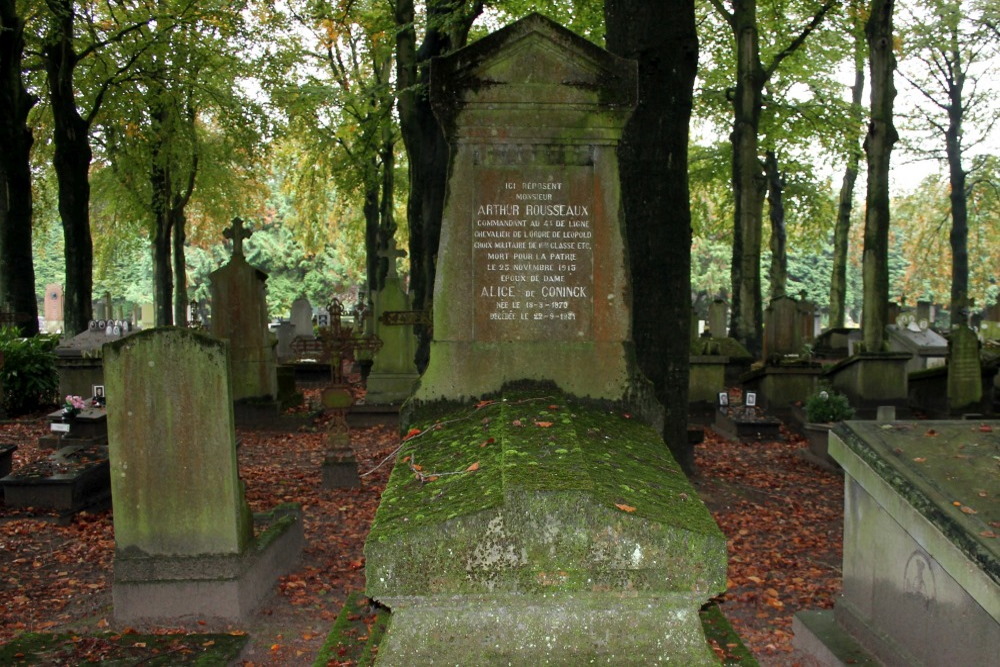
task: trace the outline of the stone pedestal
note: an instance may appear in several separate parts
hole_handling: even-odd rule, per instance
[[[908,399],[906,365],[912,355],[906,352],[888,352],[884,353],[861,353],[842,360],[824,374],[837,391],[847,396],[851,405],[855,408],[857,416],[864,418],[873,418],[878,406],[889,405],[896,407],[897,413],[903,416],[908,415]]]
[[[768,365],[745,374],[741,379],[744,390],[757,392],[758,403],[774,414],[782,413],[785,417],[790,411],[790,406],[797,401],[803,401],[816,390],[817,382],[823,371],[819,364],[807,363],[789,364]]]

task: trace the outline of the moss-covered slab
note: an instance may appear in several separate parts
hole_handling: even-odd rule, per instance
[[[703,601],[725,589],[726,546],[724,537],[657,433],[645,424],[599,404],[580,402],[555,392],[507,391],[497,399],[434,413],[426,407],[402,447],[366,544],[367,593],[394,609],[390,637],[381,654],[387,664],[411,664],[452,645],[457,652],[446,659],[461,662],[468,643],[457,640],[466,633],[478,632],[475,649],[491,656],[490,642],[505,646],[495,657],[501,661],[515,643],[523,661],[536,649],[542,656],[555,636],[571,663],[589,656],[622,657],[625,647],[642,645],[649,656],[689,655],[683,664],[695,664],[707,655],[696,612]]]

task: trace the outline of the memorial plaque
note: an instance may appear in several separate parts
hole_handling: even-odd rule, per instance
[[[558,169],[537,168],[520,170],[485,168],[476,171],[477,201],[473,217],[473,263],[475,267],[473,290],[476,306],[474,338],[481,341],[579,340],[591,337],[593,312],[593,181],[591,168],[562,166]]]

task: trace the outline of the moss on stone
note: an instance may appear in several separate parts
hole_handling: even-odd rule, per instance
[[[420,432],[403,444],[366,544],[370,594],[416,594],[436,592],[595,590],[716,590],[725,585],[725,539],[657,433],[652,428],[603,404],[576,400],[556,391],[508,390],[496,399],[449,411],[431,410],[432,418],[413,422]]]

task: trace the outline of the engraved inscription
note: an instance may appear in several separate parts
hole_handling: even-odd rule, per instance
[[[476,301],[475,338],[484,341],[519,340],[584,340],[590,336],[593,312],[593,247],[595,216],[591,169],[584,167],[563,167],[556,169],[478,169],[476,174],[477,198],[472,217],[473,260],[475,267],[473,294]]]

